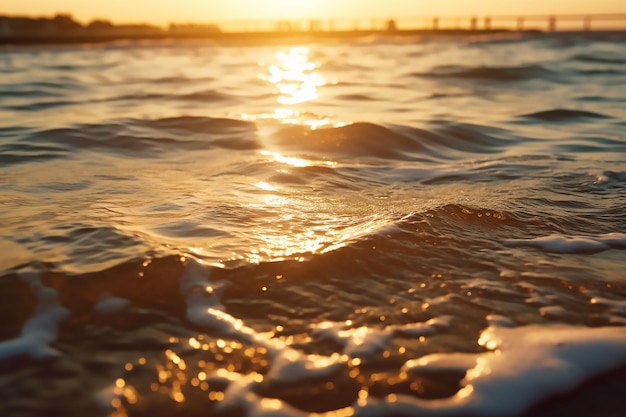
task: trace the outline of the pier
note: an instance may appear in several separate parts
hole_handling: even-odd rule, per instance
[[[496,30],[519,31],[529,30],[547,32],[565,31],[616,30],[626,30],[626,13],[610,14],[526,15],[460,16],[447,16],[387,18],[376,17],[372,18],[348,19],[270,20],[239,21],[235,20],[219,22],[220,27],[226,32],[324,32],[347,31],[387,31],[391,30],[402,31],[439,31],[456,30],[485,31]]]

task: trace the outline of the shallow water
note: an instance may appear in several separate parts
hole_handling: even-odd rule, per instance
[[[42,47],[5,47],[0,55],[0,249],[0,310],[7,319],[0,326],[0,410],[2,415],[300,415],[311,411],[331,415],[520,415],[540,401],[626,364],[626,163],[626,49],[623,34],[512,38],[384,39],[265,46],[198,41]],[[606,415],[624,408],[622,398],[611,398]],[[597,412],[594,397],[578,410]]]

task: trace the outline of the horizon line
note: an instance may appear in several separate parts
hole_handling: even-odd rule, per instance
[[[603,20],[626,20],[626,12],[602,13],[577,13],[513,14],[479,14],[457,15],[440,15],[432,14],[428,15],[396,16],[391,15],[384,17],[379,16],[361,17],[336,17],[278,18],[244,19],[231,19],[177,20],[172,20],[166,23],[160,23],[148,20],[141,21],[135,20],[116,20],[112,18],[100,17],[95,17],[88,19],[77,18],[71,12],[63,11],[58,11],[51,14],[8,14],[0,13],[0,18],[14,18],[47,19],[58,17],[68,17],[82,24],[99,21],[125,25],[136,24],[147,24],[155,26],[165,27],[174,24],[186,24],[253,23],[298,22],[352,22],[375,21],[379,22],[392,20],[397,21],[411,21],[439,19],[444,20],[460,20],[483,19],[512,20],[520,19],[529,20],[545,20],[551,18],[570,20],[579,20],[587,18]]]

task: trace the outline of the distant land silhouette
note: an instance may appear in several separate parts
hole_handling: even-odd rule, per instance
[[[312,19],[307,22],[283,20],[277,20],[263,30],[253,27],[237,31],[224,31],[215,23],[202,24],[192,23],[186,24],[172,23],[165,28],[149,24],[115,24],[108,20],[97,19],[83,25],[68,14],[58,14],[52,17],[0,16],[0,44],[80,43],[109,41],[127,39],[172,39],[201,38],[227,40],[266,40],[299,37],[331,38],[355,37],[373,35],[411,36],[432,35],[494,34],[503,32],[532,33],[542,31],[535,29],[527,29],[523,23],[530,21],[547,23],[546,28],[548,32],[556,31],[558,19],[581,22],[578,30],[590,31],[591,20],[607,20],[626,21],[626,15],[621,14],[609,15],[586,15],[499,17],[500,21],[509,23],[496,27],[492,22],[496,18],[486,17],[479,21],[477,17],[465,18],[468,24],[464,27],[458,24],[460,19],[456,17],[457,25],[453,27],[443,27],[438,17],[433,18],[420,28],[399,28],[394,19],[378,20],[367,28],[360,28],[356,19],[353,27],[337,28],[330,19],[325,26],[323,21]]]
[[[27,17],[0,16],[0,37],[6,38],[11,37],[50,38],[87,37],[130,37],[174,35],[209,35],[221,32],[219,26],[212,24],[171,24],[168,29],[148,24],[129,24],[117,25],[107,20],[98,19],[84,25],[75,20],[71,15],[59,14],[51,18],[41,17],[37,18]]]

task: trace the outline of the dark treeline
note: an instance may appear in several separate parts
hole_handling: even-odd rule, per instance
[[[219,27],[214,24],[171,24],[165,29],[157,26],[146,24],[126,24],[118,25],[106,20],[96,19],[87,24],[83,24],[75,20],[71,15],[63,14],[58,14],[52,18],[44,17],[0,16],[0,37],[65,37],[88,36],[141,36],[186,35],[220,33]]]

